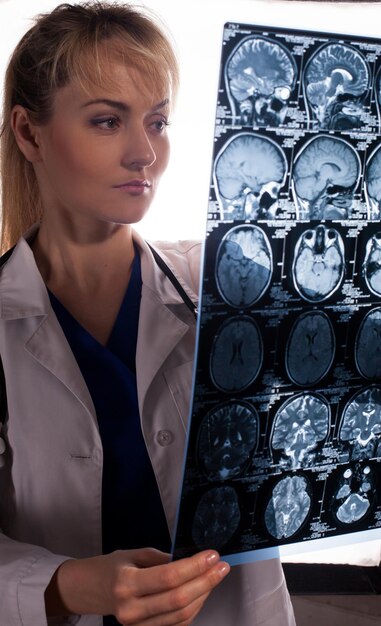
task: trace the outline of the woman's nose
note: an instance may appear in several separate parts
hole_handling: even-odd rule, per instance
[[[134,128],[130,128],[126,138],[124,152],[123,151],[122,163],[126,168],[139,169],[151,166],[156,160],[156,155],[146,131],[145,127],[136,127]]]

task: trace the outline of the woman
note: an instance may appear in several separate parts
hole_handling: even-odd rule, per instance
[[[0,350],[6,379],[8,410],[2,433],[5,445],[0,472],[0,596],[2,625],[42,626],[47,623],[97,626],[103,624],[135,624],[151,626],[173,624],[226,625],[293,624],[292,611],[278,561],[233,568],[228,577],[229,566],[212,550],[169,564],[170,535],[173,531],[181,472],[191,379],[195,329],[194,316],[180,294],[156,264],[151,248],[130,228],[148,209],[169,156],[167,125],[177,85],[177,66],[169,41],[152,20],[129,5],[98,3],[59,6],[52,13],[39,17],[13,53],[7,72],[2,137],[3,251],[19,241],[0,270]],[[158,248],[180,282],[188,305],[196,300],[199,245],[186,242]]]

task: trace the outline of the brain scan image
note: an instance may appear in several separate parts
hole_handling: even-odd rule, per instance
[[[364,178],[364,186],[366,199],[368,207],[368,215],[370,220],[380,220],[381,216],[381,146],[378,146],[375,151],[373,151],[366,163]]]
[[[245,316],[231,318],[224,323],[215,336],[210,358],[210,371],[213,383],[220,389],[227,392],[243,390],[255,380],[260,370],[263,359],[263,346],[261,336],[256,323],[252,318]]]
[[[278,210],[278,198],[280,190],[285,183],[287,174],[287,161],[283,150],[271,139],[252,133],[240,133],[227,142],[216,157],[213,175],[215,187],[223,219],[247,220],[270,219],[276,217]]]
[[[220,406],[207,413],[200,426],[198,437],[196,454],[199,466],[209,481],[231,479],[240,475],[247,467],[258,442],[259,419],[255,409],[244,403],[232,402]]]
[[[292,270],[294,285],[304,300],[311,302],[320,302],[329,298],[339,286],[344,276],[345,259],[344,244],[341,236],[338,231],[320,224],[314,228],[309,229],[303,232],[296,245]]]
[[[315,125],[320,129],[343,131],[361,127],[364,110],[364,102],[369,93],[370,87],[370,74],[366,60],[360,52],[348,45],[339,42],[324,45],[316,51],[307,64],[303,79],[305,97]]]
[[[367,313],[362,322],[358,331],[355,344],[355,355],[356,365],[360,374],[366,378],[371,379],[381,378],[381,307],[377,307]]]
[[[237,495],[234,489],[227,486],[212,489],[203,495],[196,509],[192,529],[192,538],[195,544],[200,550],[212,548],[218,550],[222,548],[232,537],[238,528],[241,517]]]
[[[370,466],[363,467],[358,464],[353,470],[349,468],[344,471],[340,479],[338,487],[334,497],[333,510],[336,519],[342,524],[348,525],[360,521],[369,512],[373,499],[373,494],[375,490],[375,481]]]
[[[297,219],[345,219],[349,217],[352,211],[354,200],[354,193],[359,183],[361,170],[361,164],[359,156],[348,142],[340,138],[323,135],[312,138],[303,148],[295,158],[292,176],[292,187],[297,210]]]
[[[339,434],[339,439],[350,446],[352,459],[368,459],[380,455],[381,448],[380,444],[381,436],[381,388],[375,386],[359,392],[349,401],[343,412]]]
[[[286,367],[288,375],[292,381],[301,386],[306,386],[313,385],[320,381],[328,372],[332,364],[335,351],[335,337],[332,325],[328,317],[324,312],[318,311],[310,311],[299,316],[292,327],[289,337],[286,349]]]
[[[277,127],[284,123],[287,112],[289,98],[295,86],[297,70],[295,61],[289,52],[285,47],[271,39],[258,36],[253,36],[247,38],[234,49],[227,62],[225,72],[225,82],[234,117],[234,124],[255,127]]]
[[[311,498],[308,492],[308,487],[306,478],[299,476],[288,476],[277,483],[273,490],[271,498],[265,510],[265,521],[266,527],[269,533],[278,540],[287,539],[293,535],[300,529],[308,515],[311,507]]]
[[[378,71],[375,81],[376,102],[377,104],[378,113],[379,121],[379,126],[381,129],[381,113],[380,108],[381,110],[381,67]]]
[[[271,445],[274,450],[279,450],[282,454],[281,463],[286,464],[293,469],[309,466],[315,461],[315,451],[319,444],[327,438],[330,424],[330,411],[328,403],[321,397],[315,394],[304,393],[294,396],[284,403],[275,416],[271,438]]]
[[[363,267],[363,273],[368,289],[374,294],[381,297],[381,231],[370,238],[366,245],[366,252]]]
[[[272,273],[272,253],[268,239],[263,230],[256,226],[250,225],[233,227],[223,238],[217,251],[216,270],[216,283],[221,296],[227,303],[234,307],[241,308],[251,307],[254,303],[258,301],[265,292],[269,285]]]

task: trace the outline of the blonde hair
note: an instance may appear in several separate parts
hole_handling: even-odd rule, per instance
[[[33,166],[26,159],[18,147],[11,126],[11,113],[14,106],[18,104],[26,108],[33,122],[42,125],[50,120],[55,92],[73,80],[79,80],[84,87],[94,84],[105,86],[110,83],[108,63],[117,61],[141,71],[157,91],[169,88],[173,99],[178,87],[178,67],[172,43],[157,19],[146,11],[129,4],[94,0],[80,4],[61,4],[51,12],[37,17],[33,26],[23,37],[12,54],[6,73],[4,89],[3,116],[1,134],[1,153],[2,214],[1,247],[2,253],[13,245],[24,232],[42,216],[42,204]]]

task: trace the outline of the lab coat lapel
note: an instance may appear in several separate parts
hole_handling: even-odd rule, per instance
[[[189,325],[175,314],[172,309],[179,305],[183,308],[185,306],[181,298],[168,279],[157,266],[147,245],[135,232],[133,237],[141,249],[142,292],[136,358],[137,381],[140,410],[142,415],[144,399],[151,383],[168,356],[189,330]]]
[[[178,343],[189,329],[188,325],[183,322],[151,292],[143,284],[141,310],[136,357],[136,366],[138,374],[138,392],[140,401],[144,398],[149,387],[156,374],[165,361],[167,357],[174,349]],[[165,329],[165,336],[163,336],[163,329]],[[142,400],[140,404],[142,410]]]
[[[52,309],[46,287],[35,263],[32,251],[26,240],[22,238],[18,243],[0,277],[0,298],[1,304],[0,315],[8,324],[15,325],[13,332],[22,332],[24,336],[25,348],[32,356],[38,362],[60,380],[77,398],[91,414],[95,420],[95,412],[91,398],[84,380],[61,327]],[[29,232],[33,234],[35,228]]]
[[[94,406],[89,392],[80,370],[64,334],[55,314],[51,311],[43,320],[37,329],[26,343],[25,348],[32,356],[37,361],[65,385],[70,392],[74,394],[91,415],[95,422],[96,416]]]

